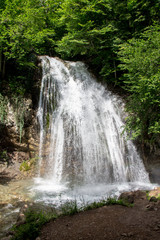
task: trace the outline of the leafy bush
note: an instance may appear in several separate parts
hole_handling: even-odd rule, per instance
[[[22,162],[22,164],[20,166],[20,171],[27,171],[31,170],[31,169],[36,163],[37,157],[33,158],[32,158],[28,160]]]

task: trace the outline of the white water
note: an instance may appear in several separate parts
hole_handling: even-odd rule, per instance
[[[57,204],[61,201],[69,199],[82,198],[89,201],[116,195],[123,191],[149,187],[149,178],[142,161],[132,141],[126,139],[126,135],[122,135],[123,126],[122,115],[123,117],[122,106],[122,102],[115,96],[108,91],[91,76],[86,67],[82,62],[63,62],[54,58],[45,56],[41,57],[43,70],[38,114],[37,114],[40,126],[40,148],[39,153],[40,157],[39,166],[39,173],[40,177],[37,179],[34,187],[40,200]]]

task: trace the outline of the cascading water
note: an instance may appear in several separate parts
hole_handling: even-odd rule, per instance
[[[40,58],[42,62],[42,80],[39,104],[38,114],[37,114],[40,126],[40,147],[39,154],[40,158],[39,165],[39,170],[40,177],[38,182],[37,189],[50,192],[59,190],[66,193],[66,187],[73,190],[79,187],[82,190],[76,190],[78,194],[83,195],[85,186],[93,186],[92,193],[94,188],[97,195],[101,192],[107,192],[107,186],[112,186],[111,188],[115,193],[117,186],[121,187],[124,183],[127,190],[126,184],[134,185],[138,182],[148,184],[149,180],[148,175],[132,141],[126,139],[126,134],[122,135],[123,125],[121,115],[123,114],[121,108],[122,103],[117,97],[113,95],[97,82],[87,70],[86,66],[81,62],[63,62],[55,58],[44,56]],[[90,187],[85,191],[89,192]],[[99,190],[103,184],[103,189]]]

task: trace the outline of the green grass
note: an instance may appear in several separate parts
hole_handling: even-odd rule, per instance
[[[129,204],[129,203],[122,199],[121,200],[117,200],[114,198],[108,198],[107,200],[103,200],[99,202],[94,202],[85,206],[83,209],[84,211],[93,209],[105,206],[114,205],[120,205],[129,207],[133,207],[133,204]]]
[[[19,226],[15,226],[13,227],[14,235],[11,240],[35,240],[37,236],[38,238],[39,232],[40,230],[43,225],[48,222],[52,219],[54,219],[58,217],[54,214],[48,214],[41,212],[37,212],[32,210],[28,210],[25,214],[26,219],[25,223]]]
[[[69,215],[73,215],[81,211],[80,210],[78,207],[77,202],[76,200],[72,201],[67,201],[63,206],[62,204],[61,209],[62,215],[66,215],[64,216]]]

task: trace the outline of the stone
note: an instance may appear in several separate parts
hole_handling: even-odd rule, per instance
[[[156,197],[152,196],[154,197],[151,197],[149,201],[152,202],[157,202],[158,201]]]
[[[128,232],[128,237],[132,237],[134,235],[131,231],[129,234]]]
[[[147,210],[152,211],[156,210],[154,209],[154,205],[153,205],[150,204],[146,206]]]
[[[119,200],[123,200],[131,204],[134,203],[134,197],[132,192],[125,192],[121,194],[119,198]]]
[[[154,230],[155,231],[159,231],[160,229],[159,227],[155,227]]]
[[[127,237],[127,234],[126,233],[122,233],[121,236]]]

